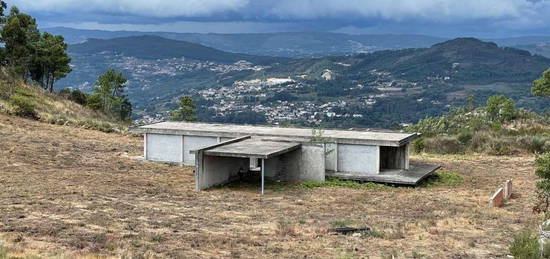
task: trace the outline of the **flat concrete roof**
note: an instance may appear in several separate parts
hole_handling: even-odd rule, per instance
[[[246,139],[241,141],[223,145],[210,149],[205,150],[204,154],[212,156],[237,157],[251,157],[267,159],[279,155],[298,149],[301,145],[300,143],[267,141],[259,139],[255,139]]]
[[[138,133],[180,135],[208,136],[234,138],[248,135],[255,136],[277,137],[298,141],[311,141],[314,131],[310,128],[296,128],[242,125],[201,123],[179,122],[162,122],[131,129],[131,132]],[[418,135],[414,133],[383,132],[371,131],[343,130],[328,130],[322,130],[321,137],[328,142],[334,142],[348,144],[356,144],[386,146],[401,146],[415,139]]]

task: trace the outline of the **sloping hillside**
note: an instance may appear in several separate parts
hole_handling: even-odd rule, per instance
[[[384,51],[347,57],[339,57],[293,61],[291,66],[283,68],[274,68],[298,73],[307,72],[303,69],[308,69],[322,63],[326,64],[328,60],[335,62],[350,64],[348,67],[335,65],[329,66],[320,66],[321,69],[329,68],[340,72],[343,77],[350,77],[359,78],[373,69],[390,72],[398,78],[415,81],[425,81],[430,77],[448,77],[449,82],[460,84],[474,83],[517,82],[529,82],[540,76],[541,72],[550,67],[550,59],[537,55],[533,55],[527,51],[508,47],[500,47],[494,43],[486,42],[472,38],[458,38],[445,42],[436,44],[429,48],[409,49],[390,51]]]
[[[534,54],[536,54],[544,56],[548,58],[550,58],[550,43],[539,43],[541,44],[522,45],[518,45],[517,48],[523,49],[528,51]]]
[[[140,37],[93,41],[75,46],[71,53],[73,72],[58,82],[57,87],[74,87],[88,92],[99,74],[110,68],[119,70],[129,79],[128,94],[134,106],[137,117],[146,118],[166,117],[166,111],[176,108],[178,96],[193,95],[201,111],[206,111],[200,119],[207,121],[222,121],[255,123],[251,118],[258,117],[258,121],[281,122],[290,118],[292,123],[310,125],[318,123],[328,127],[395,127],[401,123],[410,123],[426,116],[440,115],[453,106],[462,105],[466,96],[475,95],[477,103],[483,103],[489,95],[502,94],[512,97],[520,107],[541,111],[548,107],[548,100],[533,97],[530,92],[532,81],[540,76],[541,72],[550,67],[550,59],[530,54],[526,51],[505,47],[471,38],[461,38],[434,45],[429,48],[409,49],[345,56],[283,60],[265,63],[243,62],[226,63],[234,58],[244,58],[241,54],[223,52],[221,61],[215,62],[219,51],[189,43],[144,36]],[[293,87],[277,86],[255,92],[265,86],[253,84],[267,78],[291,78]],[[282,92],[291,95],[293,107],[279,104],[275,94]],[[228,92],[219,96],[215,101],[199,92],[201,88],[215,94],[223,86]],[[333,118],[316,118],[314,122],[305,122],[305,118],[315,114],[334,114]],[[322,109],[327,106],[335,107],[335,101],[344,101],[346,107]],[[182,59],[180,55],[188,55],[207,60]],[[239,89],[233,85],[252,84],[250,89]],[[297,118],[293,113],[297,108],[301,114],[309,114]],[[326,73],[330,74],[331,80],[326,80],[321,76]],[[237,115],[244,112],[246,119],[240,120]],[[260,114],[247,114],[252,109]]]
[[[213,258],[227,257],[258,258],[290,258],[303,257],[326,258],[351,257],[417,257],[421,255],[432,258],[505,258],[512,234],[523,228],[536,226],[538,219],[531,211],[535,180],[532,157],[453,156],[412,157],[414,160],[440,164],[445,172],[452,172],[459,178],[451,183],[437,181],[415,189],[364,184],[355,187],[333,186],[320,187],[268,183],[265,196],[258,195],[258,182],[243,183],[200,192],[194,190],[193,168],[143,162],[130,157],[143,154],[142,138],[47,124],[0,114],[0,236],[0,258],[33,258],[38,255],[48,258],[143,258]],[[505,179],[514,179],[514,194],[504,207],[497,209],[487,208],[487,200]],[[370,227],[375,230],[356,236],[331,234],[326,229],[337,226]]]
[[[82,54],[94,54],[104,52],[110,52],[138,58],[149,59],[185,58],[203,61],[208,61],[230,63],[236,62],[240,60],[245,60],[257,63],[267,63],[276,62],[280,60],[285,60],[285,58],[276,58],[226,52],[190,42],[167,39],[157,36],[133,36],[129,37],[124,37],[105,40],[99,39],[90,39],[82,43],[70,45],[68,52]]]
[[[124,130],[126,126],[122,125],[106,115],[83,106],[70,100],[65,97],[49,93],[36,86],[29,85],[11,76],[3,67],[0,71],[0,113],[11,114],[34,119],[49,123],[56,124],[70,125],[107,131],[117,131]]]
[[[446,39],[422,35],[382,35],[378,34],[370,35],[364,35],[321,32],[287,32],[265,33],[242,33],[230,34],[208,33],[185,33],[161,32],[115,31],[85,30],[61,27],[55,28],[46,28],[45,30],[55,34],[62,34],[70,44],[85,42],[84,41],[91,38],[102,39],[147,35],[154,35],[169,39],[192,42],[213,48],[229,52],[242,53],[254,55],[260,55],[290,57],[307,57],[335,55],[347,55],[356,53],[392,49],[426,47]]]

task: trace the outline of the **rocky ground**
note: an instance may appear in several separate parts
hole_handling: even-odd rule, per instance
[[[506,258],[511,237],[522,228],[535,228],[539,220],[531,211],[534,201],[533,157],[529,156],[500,157],[482,156],[414,156],[415,160],[441,164],[445,172],[457,172],[464,179],[455,185],[443,184],[413,188],[376,186],[363,188],[333,187],[307,188],[301,185],[287,186],[269,185],[265,196],[259,195],[257,187],[251,184],[220,188],[199,192],[194,191],[193,168],[143,162],[130,157],[142,154],[142,138],[128,135],[111,134],[65,126],[52,125],[0,114],[0,255],[73,258],[114,257],[141,258],[147,257],[202,258],[236,257],[249,258],[265,257],[350,258],[422,258]],[[514,179],[514,194],[503,208],[487,208],[488,197],[507,179]],[[374,231],[357,235],[337,235],[327,232],[328,227],[343,226],[370,226]]]

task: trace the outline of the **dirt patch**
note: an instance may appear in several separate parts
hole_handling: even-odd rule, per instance
[[[0,240],[4,240],[4,247],[13,253],[27,251],[38,254],[71,257],[90,255],[119,256],[156,256],[180,258],[211,257],[241,257],[245,258],[268,257],[385,257],[395,255],[401,258],[425,255],[434,258],[484,258],[505,257],[512,234],[525,227],[535,227],[537,219],[532,212],[534,186],[533,159],[528,157],[454,156],[416,156],[415,160],[441,164],[445,171],[459,173],[463,178],[459,185],[415,188],[351,188],[341,187],[301,188],[297,187],[268,189],[265,196],[260,196],[255,186],[240,188],[220,188],[199,192],[194,191],[193,168],[143,162],[128,158],[142,154],[142,138],[46,124],[0,114]],[[507,179],[514,179],[514,196],[502,208],[492,209],[487,206],[488,197]],[[375,231],[360,235],[335,235],[326,231],[335,224],[370,227]]]

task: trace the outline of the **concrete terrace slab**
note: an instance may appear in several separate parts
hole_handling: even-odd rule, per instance
[[[243,158],[250,157],[266,159],[289,152],[300,148],[301,144],[290,142],[280,142],[268,141],[257,139],[248,139],[237,142],[225,144],[214,148],[205,150],[203,154],[212,156],[235,157],[241,157]]]
[[[135,133],[142,133],[176,135],[186,135],[209,136],[231,138],[239,137],[249,135],[253,136],[276,137],[281,137],[296,141],[309,141],[313,136],[313,131],[309,128],[287,128],[279,127],[259,126],[219,124],[180,122],[163,122],[131,129]],[[348,144],[377,145],[382,146],[401,146],[408,143],[417,137],[417,134],[393,132],[359,131],[349,130],[322,130],[322,137],[327,141]]]
[[[409,170],[399,169],[389,169],[381,171],[380,174],[374,175],[359,175],[350,173],[332,172],[327,172],[326,175],[328,176],[332,176],[347,180],[352,180],[368,182],[374,182],[395,184],[410,185],[416,185],[423,179],[427,177],[435,171],[441,167],[437,165],[418,163],[411,163]]]

